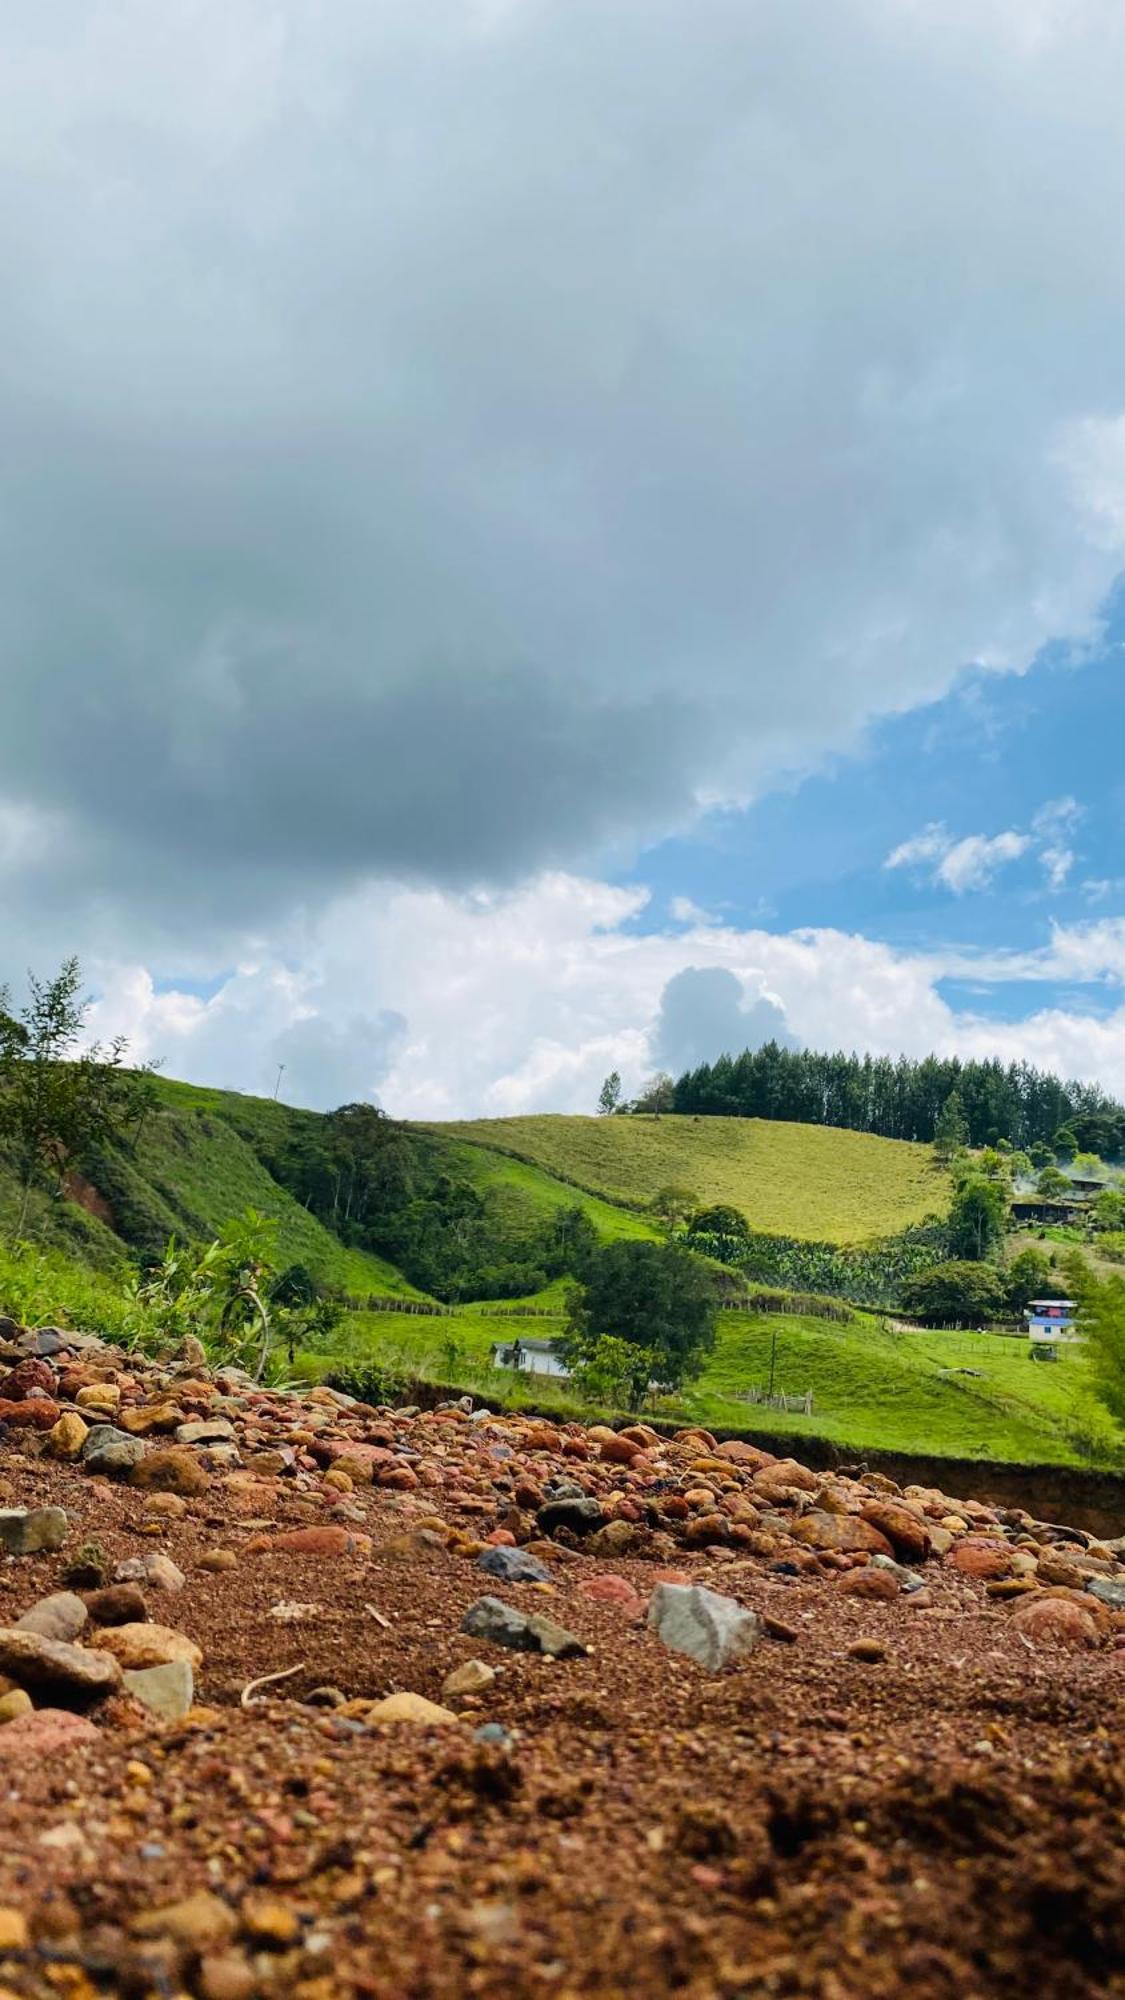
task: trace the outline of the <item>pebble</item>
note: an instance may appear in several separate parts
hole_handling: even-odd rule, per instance
[[[183,1497],[191,1497],[204,1491],[211,1481],[207,1470],[191,1450],[180,1446],[160,1447],[146,1452],[142,1446],[142,1456],[134,1463],[130,1476],[130,1483],[138,1488],[168,1491]]]
[[[605,1515],[600,1501],[595,1497],[582,1494],[580,1497],[568,1496],[548,1499],[536,1514],[537,1524],[545,1535],[552,1536],[562,1528],[582,1537],[591,1534],[605,1524]]]
[[[854,1641],[847,1649],[847,1657],[865,1664],[880,1664],[887,1658],[887,1647],[883,1642],[874,1638],[866,1637]]]
[[[73,1744],[99,1741],[101,1732],[83,1716],[69,1711],[47,1707],[18,1714],[0,1730],[0,1759],[13,1759],[33,1763]]]
[[[182,1590],[186,1582],[186,1576],[171,1559],[162,1552],[157,1551],[128,1559],[119,1564],[114,1572],[114,1583],[134,1583],[148,1586],[156,1590],[172,1593]]]
[[[194,1679],[192,1665],[185,1659],[177,1659],[158,1666],[126,1671],[123,1676],[124,1690],[150,1711],[164,1720],[180,1720],[188,1713],[194,1703]]]
[[[164,1905],[136,1916],[131,1926],[134,1935],[143,1938],[171,1937],[189,1949],[199,1950],[211,1945],[230,1941],[238,1929],[238,1920],[228,1904],[209,1891],[200,1891],[176,1903]]]
[[[36,1509],[0,1508],[0,1549],[9,1554],[19,1556],[59,1550],[63,1545],[69,1528],[67,1513],[57,1505]]]
[[[543,1617],[526,1614],[494,1597],[485,1596],[474,1603],[466,1613],[461,1626],[463,1632],[515,1650],[541,1653],[557,1659],[585,1655],[589,1649],[580,1639],[553,1621]]]
[[[646,1623],[670,1650],[685,1654],[709,1671],[716,1671],[746,1656],[759,1644],[764,1632],[763,1622],[756,1612],[746,1610],[735,1600],[700,1585],[657,1584],[650,1600]]]
[[[76,1411],[64,1411],[44,1439],[44,1456],[62,1461],[73,1461],[79,1458],[88,1433],[88,1425]]]
[[[494,1684],[497,1678],[496,1670],[478,1659],[471,1659],[450,1672],[442,1684],[442,1694],[447,1698],[470,1697],[481,1693]]]
[[[96,1700],[116,1691],[122,1679],[118,1663],[102,1651],[51,1639],[17,1627],[0,1627],[0,1670],[22,1687],[65,1693],[79,1699]]]
[[[544,1582],[549,1580],[550,1572],[545,1564],[534,1556],[517,1547],[493,1546],[486,1549],[477,1559],[477,1566],[496,1578],[510,1583],[533,1582]]]
[[[142,1669],[185,1661],[197,1669],[202,1663],[202,1649],[185,1634],[162,1624],[145,1622],[100,1628],[92,1642],[100,1652],[109,1654],[125,1668]]]
[[[105,1626],[118,1626],[145,1621],[149,1615],[142,1592],[136,1584],[115,1584],[89,1593],[85,1601],[90,1617],[95,1623]]]
[[[131,1474],[145,1454],[146,1446],[142,1440],[131,1436],[111,1424],[96,1424],[89,1430],[81,1447],[80,1456],[84,1468],[89,1474],[124,1479]]]
[[[32,1712],[33,1704],[25,1689],[14,1687],[0,1697],[0,1725],[5,1725],[18,1717]]]
[[[415,1693],[402,1690],[377,1702],[367,1711],[366,1720],[371,1724],[387,1724],[429,1726],[455,1724],[460,1720],[452,1711]]]
[[[54,1594],[40,1601],[17,1620],[17,1629],[36,1633],[45,1638],[61,1641],[74,1640],[85,1626],[89,1616],[87,1604],[75,1593],[67,1591]]]

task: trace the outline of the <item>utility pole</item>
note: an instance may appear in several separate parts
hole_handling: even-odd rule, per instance
[[[767,1396],[772,1398],[774,1390],[775,1368],[777,1340],[777,1317],[774,1316],[771,1333],[770,1363]]]
[[[278,1100],[282,1075],[286,1066],[283,1061],[278,1064],[278,1074],[273,1095],[274,1101]]]

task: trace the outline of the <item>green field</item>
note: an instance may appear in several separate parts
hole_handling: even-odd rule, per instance
[[[666,1184],[691,1190],[702,1206],[722,1202],[742,1210],[754,1230],[848,1245],[895,1233],[949,1207],[949,1182],[928,1147],[832,1128],[771,1121],[726,1118],[535,1116],[433,1125],[431,1131],[511,1153],[613,1203],[642,1208]]]

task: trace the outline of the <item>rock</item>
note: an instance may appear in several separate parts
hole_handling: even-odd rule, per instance
[[[159,1550],[145,1555],[128,1559],[117,1566],[113,1576],[116,1583],[134,1583],[167,1592],[177,1592],[183,1589],[186,1581],[184,1574],[170,1558]]]
[[[1076,1563],[1052,1548],[1044,1548],[1038,1556],[1037,1568],[1038,1580],[1045,1585],[1066,1587],[1081,1590],[1085,1585],[1088,1572]],[[1016,1560],[1014,1553],[1011,1561]]]
[[[102,1626],[118,1626],[147,1621],[148,1611],[142,1592],[135,1583],[113,1585],[90,1593],[85,1601],[91,1620]]]
[[[63,1545],[69,1528],[67,1513],[61,1508],[52,1506],[30,1510],[17,1508],[0,1508],[0,1549],[9,1554],[19,1556],[59,1550]]]
[[[368,1710],[366,1719],[371,1724],[401,1724],[425,1726],[456,1724],[459,1719],[452,1711],[414,1693],[403,1691],[391,1695],[376,1703]]]
[[[579,1594],[590,1601],[608,1605],[619,1611],[628,1618],[639,1619],[645,1608],[644,1602],[627,1578],[610,1574],[602,1574],[584,1580],[577,1585]]]
[[[0,1381],[0,1400],[15,1402],[25,1399],[31,1391],[38,1391],[50,1398],[54,1396],[56,1385],[55,1372],[47,1360],[35,1357],[28,1357],[17,1363]]]
[[[10,1759],[32,1766],[55,1753],[80,1743],[95,1743],[101,1740],[100,1732],[85,1717],[66,1710],[44,1708],[18,1715],[0,1730],[0,1759]]]
[[[880,1553],[891,1555],[893,1551],[887,1538],[875,1525],[859,1516],[846,1515],[842,1516],[819,1510],[813,1510],[788,1526],[790,1535],[802,1544],[818,1550],[848,1553]]]
[[[151,1449],[134,1464],[129,1481],[135,1487],[173,1492],[181,1496],[193,1496],[205,1490],[211,1481],[206,1469],[189,1449],[179,1446]]]
[[[442,1694],[449,1699],[472,1696],[483,1692],[497,1680],[496,1670],[479,1660],[471,1659],[450,1672],[443,1683]]]
[[[217,1548],[204,1552],[198,1560],[197,1569],[209,1573],[220,1573],[236,1568],[238,1560],[236,1553],[232,1550],[224,1548]]]
[[[30,1697],[24,1689],[14,1687],[0,1697],[0,1725],[5,1725],[18,1718],[33,1711],[33,1704]]]
[[[0,1908],[0,1953],[25,1951],[31,1942],[26,1919],[20,1911],[12,1907],[4,1906]]]
[[[194,1699],[194,1678],[192,1666],[187,1659],[176,1659],[157,1666],[126,1671],[123,1675],[124,1690],[161,1719],[172,1721],[181,1719],[191,1709]]]
[[[470,1636],[483,1638],[514,1650],[543,1653],[551,1657],[562,1658],[586,1655],[588,1648],[576,1636],[547,1618],[526,1614],[492,1596],[485,1596],[471,1605],[462,1622],[461,1630]]]
[[[44,1455],[57,1460],[71,1461],[79,1459],[88,1433],[88,1425],[76,1411],[64,1411],[44,1438]]]
[[[51,1399],[37,1393],[21,1401],[0,1400],[0,1425],[43,1431],[53,1428],[61,1414],[58,1404]]]
[[[183,1446],[202,1446],[235,1441],[236,1434],[233,1424],[226,1417],[216,1416],[209,1418],[182,1423],[175,1429],[176,1444]]]
[[[991,1580],[1006,1576],[1011,1573],[1011,1552],[1006,1545],[993,1539],[966,1536],[954,1544],[945,1559],[947,1565],[954,1568],[963,1575],[981,1581]]]
[[[550,1536],[563,1529],[580,1536],[591,1534],[605,1524],[605,1515],[600,1502],[594,1497],[583,1494],[579,1497],[566,1496],[547,1500],[537,1513],[536,1520],[543,1533]]]
[[[877,1499],[864,1503],[860,1515],[886,1537],[896,1557],[907,1563],[924,1561],[930,1552],[931,1545],[929,1533],[925,1525],[906,1503],[889,1499]]]
[[[1049,1598],[1037,1592],[1021,1603],[1012,1615],[1011,1623],[1024,1637],[1038,1644],[1051,1644],[1073,1649],[1094,1648],[1100,1641],[1094,1617],[1073,1602],[1057,1598]]]
[[[494,1546],[486,1549],[479,1557],[477,1566],[496,1578],[511,1583],[549,1581],[550,1573],[546,1565],[537,1558],[516,1547]]]
[[[51,1639],[17,1627],[2,1627],[0,1631],[0,1671],[22,1686],[68,1697],[83,1705],[114,1693],[121,1685],[121,1671],[117,1662],[101,1651]]]
[[[82,1445],[80,1455],[83,1466],[90,1474],[118,1478],[128,1477],[144,1456],[146,1448],[142,1440],[134,1438],[111,1424],[95,1424],[89,1431]]]
[[[81,1589],[97,1588],[105,1584],[109,1575],[109,1559],[98,1543],[87,1539],[78,1548],[73,1558],[66,1563],[60,1572],[60,1580],[70,1587]]]
[[[323,1556],[335,1556],[368,1553],[371,1545],[369,1536],[354,1533],[339,1526],[325,1526],[290,1530],[254,1541],[249,1545],[253,1551],[266,1553],[274,1551]]]
[[[614,1560],[632,1551],[641,1539],[640,1531],[634,1523],[623,1519],[613,1519],[595,1531],[587,1540],[586,1546],[589,1553]]]
[[[59,1592],[41,1600],[17,1620],[17,1629],[34,1632],[43,1637],[66,1642],[75,1639],[87,1623],[88,1609],[82,1599],[72,1592]]]
[[[659,1583],[653,1591],[646,1621],[670,1650],[685,1654],[710,1671],[716,1671],[750,1653],[763,1637],[764,1625],[759,1615],[745,1609],[734,1600],[697,1584],[688,1587]]]
[[[244,1899],[239,1912],[241,1930],[254,1944],[267,1949],[284,1950],[296,1944],[301,1936],[301,1921],[293,1907],[276,1897],[253,1892]]]
[[[227,1904],[209,1891],[199,1891],[182,1901],[145,1912],[135,1918],[131,1927],[134,1935],[143,1938],[169,1937],[191,1950],[199,1950],[211,1945],[228,1942],[237,1931],[237,1919]]]
[[[194,1669],[202,1665],[203,1651],[186,1634],[160,1624],[147,1622],[104,1627],[96,1633],[93,1643],[100,1651],[112,1655],[123,1667],[135,1670],[161,1666],[174,1662],[187,1661]]]
[[[144,1438],[158,1432],[173,1431],[184,1419],[183,1410],[175,1403],[161,1402],[154,1405],[128,1409],[121,1413],[119,1420],[120,1428],[132,1436]]]
[[[97,1382],[88,1384],[78,1390],[75,1401],[80,1410],[104,1411],[108,1414],[116,1414],[121,1401],[121,1391],[119,1386],[110,1382]]]
[[[1038,1591],[1040,1587],[1035,1579],[1024,1574],[987,1581],[984,1587],[986,1597],[1003,1601],[1018,1598]]]
[[[880,1664],[887,1658],[887,1649],[884,1643],[871,1637],[865,1637],[857,1640],[847,1647],[847,1657],[861,1663],[870,1664]]]
[[[885,1573],[894,1577],[903,1593],[909,1595],[915,1593],[925,1587],[923,1575],[891,1558],[877,1553],[870,1557],[867,1567]]]
[[[251,1961],[242,1950],[235,1949],[206,1952],[201,1959],[198,1977],[198,1990],[203,2000],[253,2000],[260,1989],[256,1972]]]
[[[1086,1591],[1100,1602],[1114,1611],[1125,1611],[1125,1579],[1099,1577],[1087,1579],[1085,1586]]]
[[[901,1587],[895,1577],[886,1571],[865,1567],[847,1571],[839,1577],[836,1586],[837,1593],[867,1602],[888,1602],[897,1600],[901,1593]]]

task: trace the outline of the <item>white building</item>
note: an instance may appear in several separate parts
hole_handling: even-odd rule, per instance
[[[512,1342],[493,1343],[490,1356],[492,1366],[556,1378],[567,1379],[571,1372],[556,1352],[553,1341],[517,1336]]]

